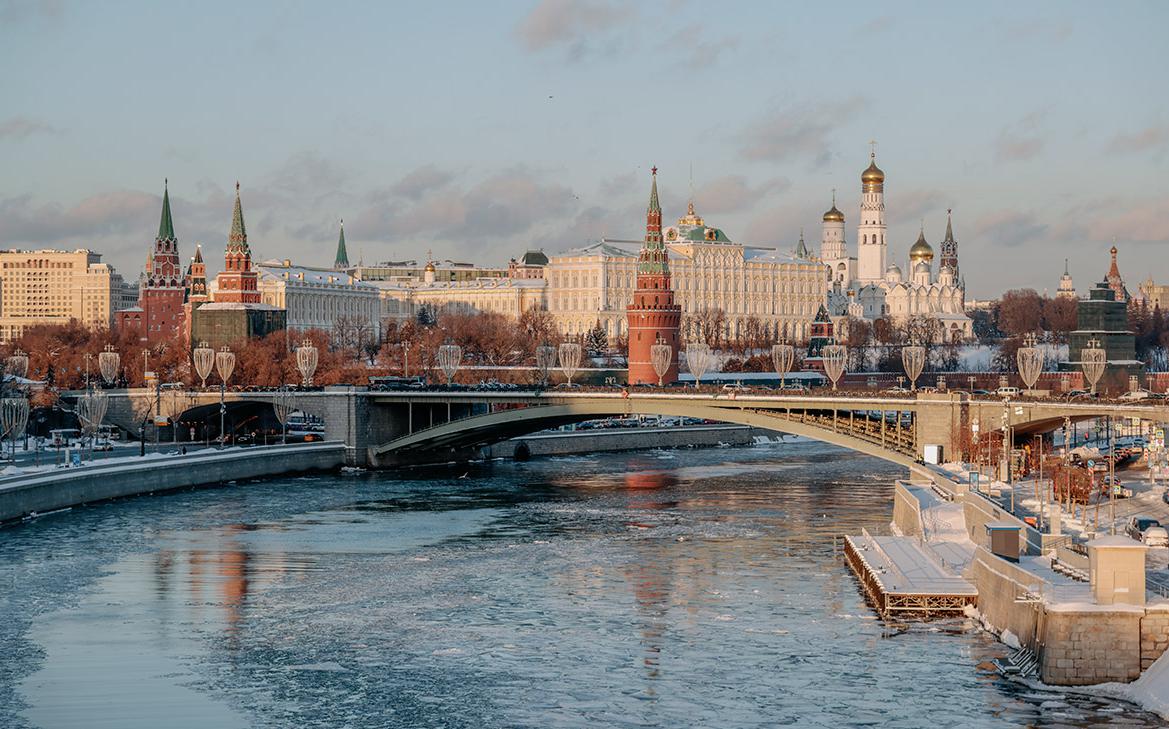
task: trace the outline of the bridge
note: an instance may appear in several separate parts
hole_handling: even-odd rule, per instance
[[[1008,422],[1018,442],[1061,428],[1066,421],[1079,422],[1109,416],[1169,423],[1169,406],[1162,402],[1075,402],[1026,398],[1010,402],[958,392],[900,394],[822,391],[811,394],[733,393],[669,388],[521,391],[374,391],[350,385],[296,394],[296,407],[325,421],[326,438],[346,442],[348,464],[378,467],[479,458],[483,446],[559,426],[598,418],[643,415],[696,418],[751,426],[811,438],[906,466],[923,457],[926,445],[941,445],[945,457],[969,447],[970,433],[997,431]],[[107,420],[135,434],[143,420],[156,412],[185,419],[200,415],[218,419],[218,390],[168,392],[111,389]],[[225,395],[229,413],[270,407],[272,392],[232,392]]]

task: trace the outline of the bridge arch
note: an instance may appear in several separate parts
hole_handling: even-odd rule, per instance
[[[466,417],[424,429],[369,448],[369,461],[376,466],[432,459],[445,460],[443,456],[485,446],[559,426],[600,418],[639,415],[698,418],[754,427],[806,437],[883,459],[910,468],[915,462],[913,437],[889,434],[885,439],[878,435],[879,427],[833,429],[822,421],[791,418],[780,411],[747,407],[717,406],[695,403],[635,398],[622,400],[602,399],[526,407]]]

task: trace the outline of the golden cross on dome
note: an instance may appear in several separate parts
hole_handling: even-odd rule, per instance
[[[875,150],[878,143],[874,140],[870,140],[869,144],[871,145],[871,158],[875,159]]]

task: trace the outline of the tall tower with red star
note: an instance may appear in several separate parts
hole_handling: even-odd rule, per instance
[[[627,309],[628,337],[628,381],[630,385],[668,383],[676,381],[678,377],[678,361],[681,308],[674,302],[667,250],[662,237],[661,212],[656,181],[656,167],[654,167],[650,199],[647,211],[645,240],[638,258],[637,283],[632,302]],[[659,378],[652,361],[652,348],[656,343],[670,346],[670,361],[667,371]]]
[[[241,303],[260,303],[261,298],[258,289],[258,273],[251,268],[251,259],[246,230],[244,222],[238,182],[237,182],[232,224],[225,253],[225,267],[217,276],[217,290],[214,297],[216,303],[228,302]]]
[[[152,251],[140,280],[138,306],[118,313],[117,323],[120,328],[137,330],[141,341],[153,344],[177,340],[182,331],[184,313],[183,308],[184,284],[170,204],[168,187],[164,182],[164,194],[159,228]]]

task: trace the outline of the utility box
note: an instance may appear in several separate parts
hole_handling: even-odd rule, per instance
[[[925,463],[935,465],[939,465],[943,463],[943,445],[924,445],[924,459]]]
[[[1126,604],[1137,606],[1146,605],[1146,586],[1145,579],[1147,546],[1122,535],[1099,537],[1088,542],[1090,584],[1096,603],[1100,605]]]
[[[986,526],[990,551],[997,556],[1018,563],[1020,552],[1020,526],[1010,522],[990,522]]]

